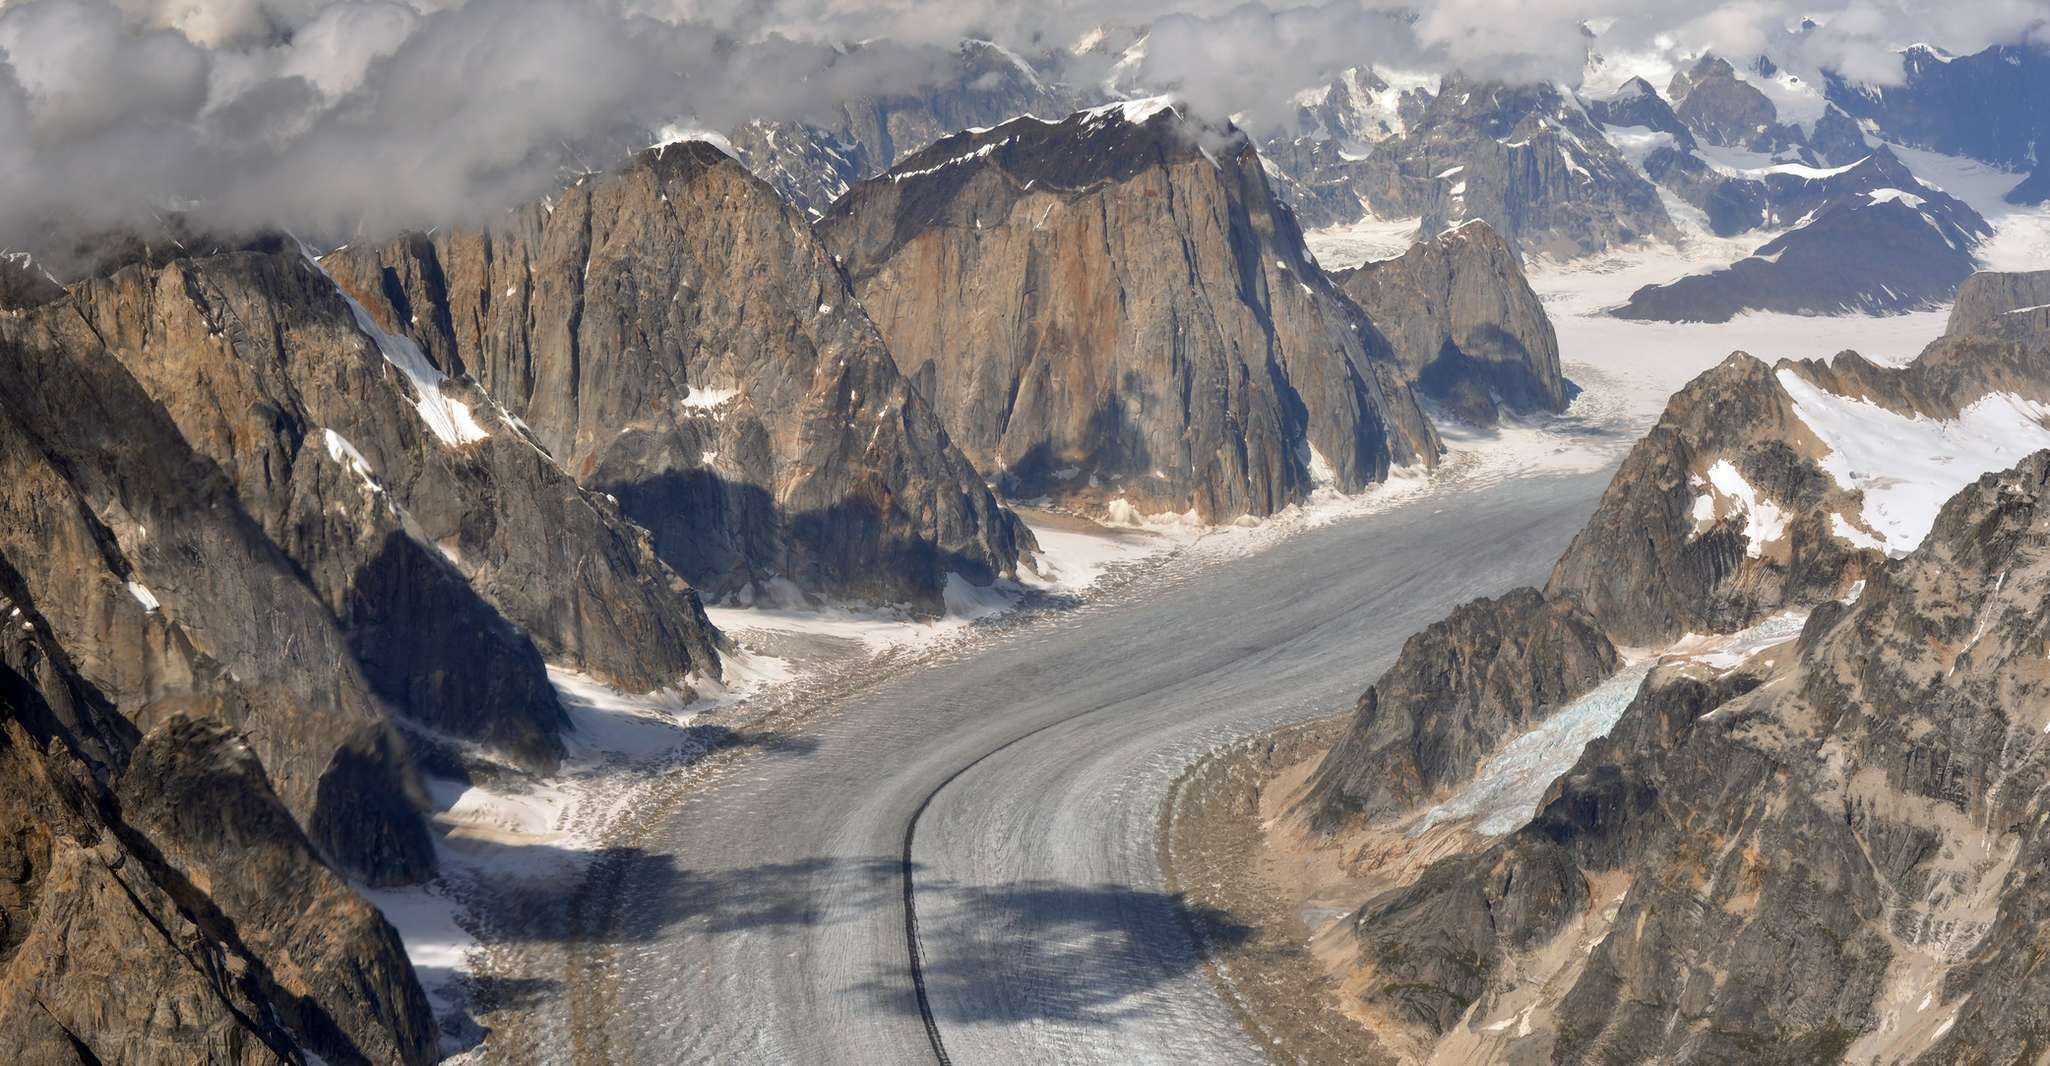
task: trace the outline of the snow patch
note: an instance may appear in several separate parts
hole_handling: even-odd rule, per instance
[[[1870,191],[1866,194],[1870,203],[1877,204],[1898,201],[1911,208],[1919,209],[1926,203],[1926,199],[1896,188],[1883,188]]]
[[[739,153],[727,137],[716,131],[688,124],[669,124],[659,129],[656,142],[649,147],[659,150],[678,143],[699,142],[710,144],[728,156],[738,160]]]
[[[367,488],[374,492],[382,492],[370,465],[362,454],[344,437],[332,429],[323,429],[323,437],[326,450],[331,459],[345,466],[361,478]]]
[[[416,395],[415,405],[421,418],[435,435],[446,444],[459,446],[483,440],[490,435],[475,420],[466,404],[444,395],[441,386],[446,377],[431,362],[411,338],[386,332],[379,326],[360,302],[337,284],[336,290],[345,300],[359,329],[368,335],[386,360],[401,371],[411,384]],[[332,280],[318,260],[308,253],[306,259]]]
[[[147,612],[155,612],[160,608],[160,604],[156,596],[141,582],[132,579],[126,582],[126,588],[129,593],[142,607]]]
[[[1707,470],[1707,479],[1715,491],[1730,502],[1733,512],[1746,517],[1745,536],[1747,540],[1746,555],[1751,558],[1761,557],[1763,545],[1778,541],[1786,535],[1789,516],[1775,504],[1759,495],[1728,460],[1719,460]]]
[[[1776,377],[1795,405],[1795,414],[1830,451],[1821,464],[1840,486],[1859,491],[1864,499],[1861,525],[1875,532],[1889,553],[1898,556],[1913,550],[1926,537],[1943,503],[1983,474],[2009,468],[2031,453],[2050,446],[2050,406],[2006,393],[1990,393],[1964,408],[1954,420],[1902,415],[1861,399],[1845,398],[1822,390],[1786,369]]]
[[[1476,831],[1493,837],[1511,832],[1529,821],[1552,782],[1572,767],[1587,744],[1607,734],[1627,709],[1655,661],[1647,655],[1631,663],[1591,691],[1556,711],[1530,730],[1511,741],[1485,761],[1474,778],[1450,798],[1428,810],[1409,832],[1417,836],[1438,824],[1472,820]]]
[[[1090,121],[1098,121],[1118,116],[1128,123],[1140,124],[1165,111],[1181,112],[1181,105],[1178,97],[1172,93],[1120,101],[1087,109],[1082,112]]]
[[[1870,533],[1853,526],[1841,513],[1834,512],[1830,513],[1830,526],[1832,535],[1860,549],[1884,551],[1885,547],[1884,542]]]
[[[720,389],[690,387],[690,392],[678,403],[684,408],[698,410],[709,410],[721,407],[737,398],[739,390],[730,388]]]

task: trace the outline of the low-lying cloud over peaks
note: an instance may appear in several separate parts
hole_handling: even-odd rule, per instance
[[[1133,81],[1148,89],[1177,89],[1203,112],[1241,114],[1260,126],[1291,119],[1290,96],[1354,65],[1463,70],[1485,77],[1577,81],[1586,64],[1588,23],[1602,29],[1596,48],[1616,52],[1773,54],[1783,62],[1881,83],[1899,78],[1899,47],[1925,40],[1960,53],[2040,32],[2050,0],[1982,0],[1966,6],[1875,0],[1796,5],[1787,0],[1640,0],[1623,6],[1576,0],[1426,0],[1409,6],[1353,0],[1316,4],[1071,0],[1047,4],[858,0],[0,0],[0,247],[55,249],[69,236],[144,222],[164,211],[187,211],[202,227],[282,226],[317,238],[473,219],[546,191],[575,168],[604,166],[666,126],[725,129],[751,118],[829,120],[842,100],[940,85],[952,72],[952,49],[964,37],[988,38],[1040,62],[1106,23],[1149,32]],[[1069,80],[1096,85],[1120,53],[1066,59]],[[1798,32],[1804,15],[1821,25]]]

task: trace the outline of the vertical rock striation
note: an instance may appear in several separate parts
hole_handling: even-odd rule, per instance
[[[1011,572],[1030,534],[997,502],[953,447],[939,421],[903,378],[803,215],[709,143],[684,142],[645,151],[614,172],[582,178],[555,198],[515,210],[488,229],[453,229],[335,252],[323,263],[381,326],[412,340],[439,373],[475,378],[583,487],[617,497],[622,514],[650,530],[656,555],[712,596],[754,591],[785,579],[811,591],[937,609],[951,573],[981,585]]]
[[[1379,331],[1317,268],[1290,213],[1274,198],[1252,145],[1234,129],[1209,127],[1162,98],[1092,109],[1055,123],[1028,118],[949,137],[848,193],[820,225],[903,370],[934,403],[967,456],[1015,495],[1223,518],[1273,513],[1323,483],[1356,492],[1400,465],[1433,462],[1440,448]]]
[[[1447,407],[1457,416],[1484,425],[1495,424],[1502,408],[1521,414],[1564,411],[1571,387],[1561,373],[1557,336],[1535,292],[1530,288],[1512,248],[1486,223],[1476,220],[1412,245],[1403,255],[1333,274],[1341,289],[1360,306],[1387,335],[1413,387]]]

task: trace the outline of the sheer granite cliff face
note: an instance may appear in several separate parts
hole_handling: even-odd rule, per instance
[[[711,145],[687,141],[643,152],[614,172],[586,177],[545,203],[527,205],[484,230],[453,229],[333,252],[322,263],[383,327],[408,336],[441,373],[474,379],[586,488],[617,497],[622,514],[651,531],[656,555],[707,593],[720,597],[787,579],[810,591],[937,609],[950,573],[982,585],[1011,571],[1030,534],[999,504],[952,445],[939,421],[902,376],[803,215]]]
[[[949,137],[848,193],[820,224],[900,365],[933,403],[970,459],[1015,496],[1048,496],[1079,506],[1128,506],[1142,512],[1190,511],[1210,520],[1268,514],[1307,495],[1319,482],[1356,492],[1398,465],[1433,462],[1440,448],[1379,331],[1316,267],[1289,212],[1276,201],[1251,145],[1235,130],[1207,127],[1163,100],[1096,108],[1054,123],[1029,118]]]
[[[1535,292],[1530,288],[1513,250],[1488,224],[1476,220],[1414,244],[1405,254],[1334,274],[1333,278],[1387,336],[1414,388],[1449,408],[1457,416],[1486,426],[1497,422],[1502,408],[1518,414],[1564,411],[1570,387],[1561,373],[1557,336]]]
[[[548,763],[559,753],[560,710],[541,670],[542,657],[634,691],[681,685],[687,675],[718,676],[714,637],[691,590],[655,559],[645,536],[601,496],[581,489],[475,383],[412,377],[403,340],[380,336],[320,269],[292,248],[125,269],[77,286],[75,302],[95,332],[172,417],[185,437],[232,478],[241,504],[303,569],[348,629],[380,694],[446,733],[485,741],[529,762]]]
[[[1875,569],[1857,602],[1819,607],[1793,645],[1724,673],[1699,663],[1672,664],[1655,673],[1609,737],[1591,744],[1528,825],[1481,852],[1432,865],[1417,882],[1369,902],[1352,920],[1360,1009],[1421,1042],[1505,1062],[1998,1062],[2037,1057],[2050,1003],[2034,971],[2043,953],[2050,884],[2041,877],[2046,760],[2043,599],[2050,575],[2050,453],[2037,453],[2012,470],[1983,477],[1947,503],[1919,549]]]

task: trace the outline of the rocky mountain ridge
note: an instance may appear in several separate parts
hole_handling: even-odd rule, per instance
[[[747,599],[787,589],[936,611],[953,575],[980,586],[1012,573],[1031,536],[991,495],[903,376],[806,218],[715,146],[692,140],[648,150],[612,172],[582,178],[549,201],[527,205],[486,230],[443,228],[431,235],[339,250],[322,261],[380,325],[410,340],[439,372],[474,377],[585,489],[618,498],[619,513],[651,532],[655,555],[710,596]]]
[[[1565,411],[1572,388],[1562,374],[1557,336],[1539,298],[1526,279],[1512,247],[1481,220],[1473,220],[1415,244],[1402,255],[1334,273],[1331,277],[1389,338],[1413,388],[1447,407],[1456,416],[1481,425],[1494,425],[1503,409],[1519,414]]]
[[[1316,266],[1290,213],[1277,201],[1250,142],[1233,128],[1203,124],[1166,98],[1090,109],[1055,123],[1028,118],[947,138],[843,196],[819,227],[902,369],[933,402],[971,461],[1014,496],[1194,514],[1211,521],[1273,513],[1324,483],[1354,493],[1400,465],[1434,463],[1440,447],[1379,331]]]
[[[1890,150],[1881,147],[1855,165],[1819,171],[1796,164],[1777,165],[1744,180],[1751,190],[1744,202],[1757,205],[1757,225],[1792,227],[1730,266],[1638,289],[1615,313],[1622,317],[1668,321],[1724,321],[1746,311],[1762,310],[1789,313],[1895,313],[1934,305],[1949,299],[1976,268],[1975,248],[1994,233],[1989,223],[1964,202],[1918,180]],[[1727,194],[1735,185],[1726,181],[1715,195]]]
[[[78,672],[44,616],[8,569],[0,652],[0,871],[0,1028],[17,1062],[84,1064],[123,1061],[175,1063],[249,1062],[430,1063],[440,1058],[433,1017],[397,936],[381,915],[332,872],[275,793],[253,748],[221,724],[204,699],[161,699],[149,709],[158,723],[145,734]]]
[[[2050,478],[2050,351],[2029,331],[2003,337],[1999,321],[2041,295],[2038,276],[1983,274],[1969,282],[1950,330],[1907,367],[1880,367],[1847,352],[1828,362],[1763,363],[1740,352],[1687,386],[1625,461],[1593,517],[1559,562],[1548,589],[1474,602],[1411,640],[1294,802],[1305,830],[1343,840],[1378,831],[1358,854],[1417,864],[1333,931],[1348,1013],[1405,1060],[1457,1054],[1504,1062],[1719,1062],[1775,1047],[1792,1061],[1981,1061],[2026,1047],[2048,1006],[2010,991],[2041,905],[2036,879],[2010,875],[2028,845],[2013,829],[2041,816],[2033,660],[2044,570],[2041,504]],[[1441,838],[1418,815],[1460,789],[1487,759],[1617,670],[1615,644],[1666,647],[1682,634],[1733,634],[1769,617],[1805,618],[1800,634],[1732,644],[1694,638],[1661,664],[1519,829]]]

